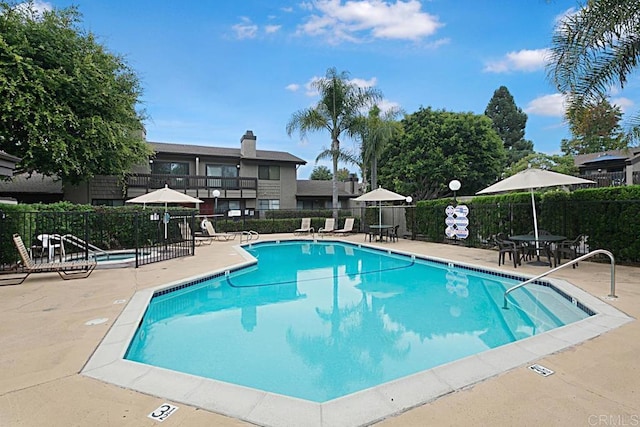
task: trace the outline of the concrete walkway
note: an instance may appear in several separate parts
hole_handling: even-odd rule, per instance
[[[115,320],[136,291],[229,266],[244,261],[234,248],[239,240],[198,247],[195,256],[150,265],[135,269],[97,270],[87,279],[64,281],[55,274],[34,274],[20,286],[0,286],[0,367],[0,426],[153,426],[159,423],[146,416],[167,400],[114,386],[79,374]],[[377,426],[478,425],[584,426],[640,425],[640,325],[635,321],[564,351],[545,357],[537,362],[555,371],[554,375],[543,377],[522,366],[380,422]],[[563,278],[636,319],[640,313],[640,268],[616,266],[616,299],[609,301],[610,272],[609,263],[582,262],[576,270],[570,268],[554,273],[553,277]],[[399,239],[398,243],[382,243],[390,248],[489,267],[497,268],[497,252]],[[251,424],[176,402],[180,409],[163,422],[163,426],[247,426]],[[543,267],[505,265],[501,269],[532,275],[545,271]],[[292,235],[262,236],[261,240],[293,238]],[[354,235],[345,239],[364,243],[363,235]]]

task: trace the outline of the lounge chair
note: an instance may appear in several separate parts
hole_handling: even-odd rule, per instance
[[[206,221],[205,225],[207,232],[207,237],[210,237],[216,240],[221,240],[226,241],[235,239],[236,234],[230,233],[217,233],[214,228],[212,223],[210,221]]]
[[[294,235],[299,235],[311,233],[314,233],[314,229],[311,225],[311,218],[302,218],[301,223],[301,225],[299,229],[294,230]]]
[[[335,235],[336,234],[348,234],[353,232],[354,220],[354,218],[347,218],[342,229],[338,229],[334,230]]]
[[[33,273],[50,272],[57,272],[62,279],[66,280],[80,278],[87,278],[93,271],[97,265],[96,259],[55,262],[39,263],[35,263],[29,254],[20,235],[14,233],[13,240],[22,261],[22,268],[24,275],[20,277],[15,277],[2,279],[1,282],[9,281],[12,284],[20,284],[24,282],[29,275]]]
[[[190,227],[188,223],[178,223],[182,236],[183,240],[189,241],[193,238],[196,246],[205,245],[203,244],[209,245],[213,242],[214,238],[209,236],[205,236],[199,233],[193,235]]]
[[[324,226],[322,227],[318,230],[318,234],[322,235],[329,234],[333,233],[335,230],[335,219],[333,218],[327,218],[326,217]]]

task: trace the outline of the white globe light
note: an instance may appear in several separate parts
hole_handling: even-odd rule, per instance
[[[213,191],[212,194],[214,198],[218,198],[220,195],[221,194],[219,190],[217,190],[217,189]]]
[[[450,180],[449,186],[450,190],[455,191],[459,190],[461,188],[461,184],[460,181],[456,180],[452,180],[451,182]]]
[[[407,203],[411,203],[413,199],[412,198],[411,196],[407,196],[405,199]]]

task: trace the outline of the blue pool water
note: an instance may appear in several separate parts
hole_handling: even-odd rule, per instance
[[[342,243],[299,241],[255,244],[244,248],[259,260],[256,266],[220,275],[168,292],[159,292],[154,296],[126,354],[127,359],[160,367],[317,402],[324,402],[571,323],[589,316],[580,306],[549,286],[531,285],[510,294],[510,310],[501,309],[504,290],[520,281],[472,269]]]
[[[99,254],[94,256],[97,262],[114,261],[130,260],[135,258],[135,250],[130,252],[125,252],[105,253]]]

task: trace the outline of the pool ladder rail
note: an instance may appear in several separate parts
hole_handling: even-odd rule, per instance
[[[253,230],[248,230],[250,231],[242,231],[237,233],[240,234],[240,243],[242,244],[243,240],[245,240],[248,242],[252,240],[258,240],[259,238],[259,233]]]
[[[508,309],[507,300],[508,294],[517,289],[544,277],[559,270],[575,264],[581,261],[592,257],[598,254],[604,254],[608,256],[611,262],[611,281],[609,298],[618,298],[615,294],[615,260],[613,254],[609,251],[602,249],[597,249],[579,257],[536,276],[514,286],[506,290],[503,297],[503,309]]]

